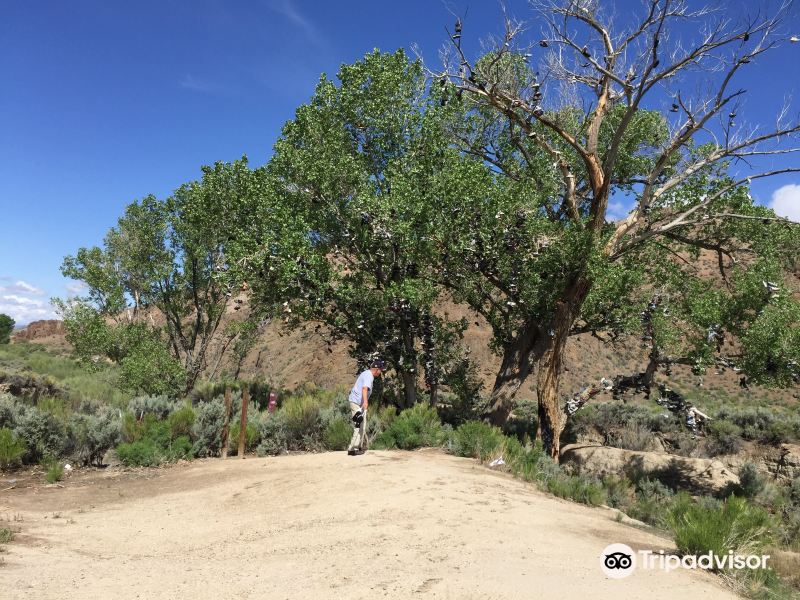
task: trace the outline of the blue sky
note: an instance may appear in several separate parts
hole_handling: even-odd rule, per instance
[[[480,38],[501,28],[499,4],[491,0],[409,0],[405,2],[285,0],[143,0],[125,3],[100,0],[46,1],[4,2],[0,24],[0,213],[4,227],[0,240],[0,309],[22,322],[51,316],[48,298],[77,292],[76,285],[61,278],[58,268],[64,255],[100,242],[128,202],[151,193],[164,197],[182,183],[198,176],[201,165],[248,155],[253,165],[264,164],[283,123],[310,97],[321,72],[334,74],[341,63],[354,61],[376,47],[387,51],[417,43],[429,65],[439,66],[437,53],[453,20],[448,8],[462,15],[466,8],[465,43],[476,53]],[[800,92],[800,44],[787,44],[743,75],[740,84],[751,91],[743,112],[753,122],[768,122],[785,97]],[[755,183],[753,196],[768,205],[777,189],[786,206],[800,203],[800,175]],[[523,20],[533,17],[526,1],[508,1],[511,14]],[[795,10],[786,32],[800,33],[800,21]],[[737,0],[729,2],[732,17],[750,3]],[[622,215],[625,206],[612,207]]]

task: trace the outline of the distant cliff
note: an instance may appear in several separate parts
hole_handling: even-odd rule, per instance
[[[60,320],[39,320],[32,322],[22,329],[14,333],[12,337],[13,341],[32,341],[55,336],[64,336],[64,330],[63,322]]]

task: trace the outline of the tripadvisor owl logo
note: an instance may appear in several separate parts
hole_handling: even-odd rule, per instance
[[[606,547],[601,554],[601,567],[603,571],[609,578],[618,579],[624,578],[632,574],[635,568],[636,556],[634,552],[629,546],[619,543],[615,543]]]
[[[660,570],[668,572],[678,569],[726,570],[755,569],[768,569],[768,562],[771,555],[740,555],[730,551],[726,554],[716,554],[712,551],[696,555],[688,554],[679,554],[662,550],[657,551],[641,549],[636,552],[626,544],[614,543],[605,548],[600,555],[601,568],[606,576],[613,579],[621,579],[631,575],[636,568],[648,570]]]

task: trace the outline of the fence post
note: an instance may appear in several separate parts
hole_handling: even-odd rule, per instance
[[[222,447],[221,454],[222,458],[226,458],[228,453],[229,433],[229,428],[231,412],[231,407],[232,401],[230,388],[226,386],[224,398],[224,409],[225,413],[224,418],[224,422],[222,432]]]
[[[242,403],[239,440],[238,456],[245,459],[245,445],[246,435],[247,411],[250,398],[249,388],[245,386],[242,391]]]

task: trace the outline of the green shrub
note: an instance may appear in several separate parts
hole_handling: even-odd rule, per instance
[[[138,396],[132,399],[128,405],[128,411],[134,415],[137,420],[142,420],[146,414],[152,415],[160,420],[167,418],[169,414],[177,408],[177,403],[164,395],[151,395],[147,396]]]
[[[17,420],[21,406],[9,395],[5,394],[0,394],[0,428],[6,428],[13,429]]]
[[[765,480],[754,464],[749,462],[742,465],[739,474],[739,481],[738,493],[746,498],[754,498],[765,489]]]
[[[350,421],[341,418],[337,418],[329,422],[323,433],[323,443],[326,448],[334,451],[347,449],[353,434],[353,428]]]
[[[123,428],[127,430],[129,442],[121,444],[117,447],[117,455],[121,462],[127,466],[154,466],[166,461],[173,461],[194,457],[194,447],[187,435],[179,435],[185,428],[187,417],[186,413],[174,420],[169,419],[159,420],[155,414],[147,413],[141,421],[132,421],[131,415],[126,415],[125,424]]]
[[[547,460],[541,440],[537,440],[533,446],[524,446],[517,438],[511,437],[505,439],[504,448],[504,454],[506,463],[512,474],[527,481],[537,481],[541,479],[541,473],[540,464]]]
[[[800,506],[800,474],[797,474],[790,483],[788,487],[788,493],[790,501],[796,506]]]
[[[800,550],[800,513],[796,510],[790,510],[785,513],[779,523],[779,533],[781,545],[796,551]]]
[[[555,476],[547,478],[546,483],[546,489],[551,493],[559,497],[571,499],[577,502],[593,506],[597,506],[604,503],[606,499],[605,493],[601,483],[595,479],[579,475],[569,475],[561,473]]]
[[[535,438],[538,426],[538,404],[536,400],[532,399],[520,399],[516,401],[513,411],[506,422],[503,426],[503,430],[506,435],[522,439],[526,437],[531,438]]]
[[[643,407],[633,404],[624,404],[617,402],[591,405],[578,412],[568,423],[568,431],[566,435],[574,437],[585,435],[594,429],[604,437],[604,443],[614,446],[637,450],[647,447],[652,439],[652,432],[674,432],[678,430],[676,420],[672,417],[664,418],[663,413],[653,413]]]
[[[260,437],[259,427],[248,419],[245,429],[245,450],[248,452],[255,449],[259,445]],[[236,451],[239,445],[240,427],[240,423],[238,421],[230,426],[228,445],[229,451]]]
[[[59,397],[44,396],[39,398],[36,403],[36,407],[39,411],[50,414],[60,422],[67,422],[73,413],[73,408],[71,403],[64,399]]]
[[[390,427],[392,423],[397,416],[397,409],[393,406],[380,407],[376,410],[371,408],[368,412],[368,421],[366,429],[367,436],[369,440],[374,440]],[[346,414],[344,416],[348,423],[350,422],[350,411],[348,402]]]
[[[186,406],[174,411],[169,415],[168,419],[171,435],[173,439],[183,436],[188,437],[191,435],[192,427],[195,421],[196,416],[192,406]]]
[[[120,373],[119,382],[123,388],[135,391],[140,391],[150,394],[161,394],[175,396],[183,390],[186,384],[186,373],[181,364],[169,352],[166,346],[160,339],[146,339],[139,342],[120,362]]]
[[[155,466],[161,463],[162,459],[162,453],[156,444],[151,439],[144,439],[130,443],[124,443],[119,445],[115,451],[120,461],[127,466]]]
[[[179,460],[188,460],[193,458],[193,445],[188,436],[180,436],[172,440],[171,440],[164,450],[163,455],[164,459],[168,462],[173,462]]]
[[[283,416],[288,444],[289,448],[298,450],[307,449],[307,444],[318,438],[322,431],[322,425],[321,406],[324,401],[319,396],[305,395],[291,397],[286,400],[280,410]]]
[[[277,455],[287,452],[287,437],[285,421],[281,410],[271,414],[265,412],[261,417],[259,428],[261,442],[256,450],[258,456]]]
[[[24,442],[26,446],[25,462],[34,463],[38,462],[45,456],[61,456],[69,446],[69,437],[65,426],[51,415],[42,412],[29,406],[27,409],[20,413],[14,431],[18,438]]]
[[[45,479],[48,484],[53,484],[61,480],[64,474],[64,467],[58,460],[52,457],[48,457],[43,460],[42,465],[45,470]]]
[[[499,429],[479,421],[468,421],[455,429],[450,439],[449,451],[455,455],[485,460],[497,452],[503,445],[506,438]]]
[[[742,432],[739,426],[732,422],[724,419],[710,421],[708,428],[708,438],[706,442],[706,451],[710,457],[727,454],[735,454],[741,447],[741,442],[740,437]]]
[[[197,407],[195,420],[192,426],[193,454],[199,457],[218,456],[222,446],[222,433],[225,413],[222,399],[218,398],[210,402],[203,403]]]
[[[624,510],[634,502],[635,498],[635,491],[631,482],[627,477],[618,475],[611,474],[605,476],[602,480],[602,484],[607,496],[607,504],[612,507]]]
[[[798,425],[796,421],[782,420],[778,420],[773,423],[763,430],[759,436],[759,440],[762,444],[777,446],[783,443],[789,442],[798,438]]]
[[[800,438],[800,420],[796,417],[792,418],[787,415],[778,414],[773,410],[763,407],[757,407],[740,410],[729,408],[724,408],[717,413],[717,420],[725,420],[734,423],[741,431],[740,435],[745,439],[756,441],[764,444],[775,445]]]
[[[688,500],[674,503],[668,512],[667,519],[675,538],[675,542],[680,552],[690,555],[704,554],[710,551],[719,556],[726,555],[730,550],[735,554],[754,553],[772,540],[774,531],[774,525],[770,516],[762,509],[750,503],[744,498],[731,496],[718,507]]]
[[[634,501],[626,510],[627,514],[633,518],[662,529],[667,528],[667,507],[673,502],[674,492],[658,480],[643,478],[636,483],[636,491]]]
[[[405,410],[398,415],[391,423],[376,439],[373,445],[377,448],[389,448],[412,449],[422,447],[432,447],[441,446],[447,438],[447,434],[440,421],[436,410],[426,404],[420,403],[413,407]]]
[[[10,528],[4,527],[0,529],[0,544],[10,543],[14,538],[14,532]]]
[[[648,450],[652,447],[653,439],[653,433],[649,427],[640,422],[635,422],[617,432],[609,438],[608,443],[615,447],[629,450],[640,451],[644,451]]]
[[[141,438],[143,430],[143,426],[139,420],[131,413],[124,413],[122,418],[121,431],[121,435],[122,441],[128,443],[137,441]]]
[[[9,428],[3,427],[0,431],[0,470],[6,470],[19,464],[20,460],[26,451],[25,444],[17,438]]]
[[[102,465],[102,460],[107,451],[119,443],[121,436],[121,422],[113,410],[107,410],[97,415],[74,414],[70,424],[71,435],[74,441],[73,456],[75,460],[85,465]]]
[[[121,444],[116,448],[117,455],[121,462],[127,466],[155,466],[165,461],[170,462],[182,459],[193,458],[193,446],[188,436],[180,436],[173,439],[170,432],[170,424],[166,421],[158,421],[151,415],[147,415],[143,421],[144,429],[142,436],[135,442]]]

